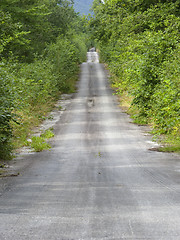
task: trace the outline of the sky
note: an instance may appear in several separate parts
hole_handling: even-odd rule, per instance
[[[90,14],[90,8],[93,2],[93,0],[74,0],[74,7],[76,12],[80,12],[80,14],[83,14],[88,15],[89,12]]]

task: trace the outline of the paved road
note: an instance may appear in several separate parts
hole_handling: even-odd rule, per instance
[[[28,239],[37,240],[83,240],[144,239],[180,239],[180,157],[166,153],[161,153],[147,150],[153,146],[149,136],[145,136],[142,128],[131,123],[129,117],[118,108],[116,100],[108,86],[104,68],[98,62],[96,53],[88,53],[88,62],[83,64],[78,91],[62,118],[55,126],[56,135],[52,142],[53,146],[52,150],[23,156],[27,166],[21,171],[19,177],[4,178],[0,180],[2,186],[0,201],[0,240],[24,240]]]

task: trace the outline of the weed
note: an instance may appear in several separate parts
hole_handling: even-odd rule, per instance
[[[52,132],[53,128],[49,128],[51,129],[47,129],[43,134],[42,132],[41,136],[34,136],[28,141],[27,139],[25,143],[26,146],[30,146],[32,148],[37,152],[44,151],[42,150],[47,150],[51,148],[51,145],[50,144],[46,142],[46,140],[51,138],[54,137],[54,133]]]
[[[53,120],[54,116],[53,118],[53,115],[50,115],[46,118],[49,120]]]
[[[32,136],[32,140],[31,147],[37,152],[41,152],[39,151],[47,150],[51,148],[50,144],[47,143],[44,138],[36,136],[34,136],[33,138]]]
[[[94,156],[101,158],[102,157],[102,153],[100,152],[99,152]]]
[[[180,145],[178,146],[169,146],[161,147],[159,150],[159,151],[164,152],[179,152],[180,154]]]
[[[53,134],[52,129],[49,129],[47,130],[42,134],[41,135],[42,138],[49,139],[53,137],[54,137],[54,132]]]
[[[160,147],[160,151],[165,152],[178,152],[179,154],[180,150],[180,138],[176,136],[170,135],[166,135],[162,137],[161,135],[161,140],[158,141],[160,141],[162,145],[164,145],[161,149]]]
[[[100,152],[98,152],[98,156],[101,157],[102,157],[102,153]]]
[[[64,110],[63,109],[63,108],[60,104],[58,107],[59,112],[60,111]]]

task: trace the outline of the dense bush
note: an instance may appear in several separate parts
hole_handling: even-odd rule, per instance
[[[80,62],[80,58],[79,49],[76,48],[74,43],[68,39],[67,38],[63,38],[59,36],[56,43],[51,45],[48,50],[47,57],[48,55],[48,59],[50,59],[53,65],[53,72],[58,78],[57,86],[60,91],[65,92],[73,91],[74,84],[72,82],[72,77],[74,81],[74,79],[77,74],[79,67],[78,69],[78,65]]]
[[[158,132],[163,133],[172,133],[179,136],[180,124],[180,78],[179,80],[180,72],[180,49],[178,49],[176,53],[173,54],[173,57],[164,62],[163,66],[162,71],[160,74],[160,83],[157,85],[152,97],[153,100],[152,105],[152,109],[149,115],[149,118],[152,114],[152,118],[154,126],[154,127],[158,129]]]
[[[13,100],[14,102],[13,83],[13,76],[7,72],[9,70],[5,67],[5,63],[1,63],[0,68],[0,154],[1,158],[5,158],[9,157],[9,153],[11,149],[10,145],[10,141],[12,136],[12,129],[9,123],[14,117],[15,116],[11,113],[14,107]]]
[[[56,0],[50,1],[46,0],[40,1],[36,0],[32,1],[8,0],[2,0],[0,8],[0,159],[10,158],[11,152],[13,146],[17,147],[21,146],[26,139],[32,127],[37,124],[43,119],[52,106],[55,100],[59,97],[60,93],[66,92],[66,93],[74,91],[75,83],[77,79],[79,68],[79,64],[84,60],[86,55],[85,34],[82,33],[81,19],[74,11],[72,7],[72,1],[63,0],[63,1]],[[76,21],[77,28],[73,28]]]
[[[127,92],[131,100],[131,109],[134,109],[134,117],[137,122],[144,123],[149,123],[154,126],[156,133],[171,134],[175,137],[179,138],[180,130],[180,109],[179,105],[180,101],[180,64],[179,60],[180,54],[180,37],[179,33],[180,29],[179,5],[179,1],[166,1],[156,0],[152,1],[116,0],[112,1],[108,0],[103,4],[98,1],[94,1],[94,16],[90,21],[90,27],[94,29],[93,33],[96,39],[97,44],[100,49],[101,58],[108,63],[109,68],[114,78],[113,82],[118,94],[122,94],[123,92]]]

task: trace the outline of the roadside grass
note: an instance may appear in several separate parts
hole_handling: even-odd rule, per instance
[[[39,136],[32,136],[30,140],[31,141],[27,141],[26,139],[25,145],[30,147],[36,152],[40,152],[44,150],[48,150],[52,147],[51,146],[47,141],[49,139],[53,137],[54,137],[54,133],[52,132],[52,128],[50,129],[48,129],[43,133]]]
[[[159,151],[164,152],[173,152],[180,153],[180,136],[168,135],[162,135],[164,136],[160,136],[159,140],[157,137],[158,141],[159,142],[160,142],[163,147],[161,147],[160,146]]]
[[[76,88],[76,84],[78,81],[78,77],[80,72],[80,68],[77,74],[77,75],[74,76],[68,79],[67,84],[68,87],[67,92],[70,93],[75,93],[77,89]]]
[[[49,129],[48,129],[43,133],[41,134],[41,138],[48,139],[52,138],[53,136],[54,138],[54,133],[51,131],[54,129],[51,128]]]
[[[33,105],[31,105],[25,102],[24,104],[24,108],[21,108],[14,110],[14,114],[18,117],[16,122],[12,121],[11,126],[13,131],[12,144],[13,152],[18,153],[21,148],[28,145],[27,140],[32,135],[34,128],[39,126],[42,122],[48,118],[49,119],[52,117],[48,115],[52,110],[54,108],[57,101],[60,97],[60,92],[54,95],[56,96],[54,97],[49,97],[45,96],[44,100],[38,102]],[[54,136],[52,132],[49,130],[41,135],[40,137],[33,137],[31,147],[36,151],[42,151],[48,149],[52,148],[51,147],[47,142],[46,144],[46,139],[48,139]],[[66,89],[64,89],[64,92],[68,93],[72,93],[76,91],[76,84],[78,80],[78,77],[79,71],[76,75],[68,79],[66,83]],[[63,107],[59,107],[60,110]]]
[[[158,129],[157,128],[157,132],[154,128],[150,133],[155,136],[152,138],[159,143],[160,145],[161,143],[161,147],[158,148],[157,151],[164,152],[171,152],[180,153],[180,135],[179,133],[173,134],[157,134]],[[131,105],[133,98],[127,91],[123,91],[117,94],[118,95],[119,105],[122,110],[128,114],[132,118],[134,123],[138,125],[148,125],[151,127],[152,127],[148,122],[146,118],[142,116],[142,117],[139,116],[137,107]],[[115,90],[116,90],[113,86],[112,84],[112,88]]]
[[[127,92],[123,92],[120,96],[119,98],[119,102],[122,109],[124,111],[131,115],[133,114],[131,107],[130,109],[132,99],[128,94]]]
[[[132,118],[134,123],[135,123],[139,125],[147,125],[147,121],[146,120],[144,117],[141,118],[136,116],[138,116],[138,111],[137,107],[131,105],[132,101],[133,101],[133,98],[130,94],[129,95],[127,91],[124,91],[119,94],[118,95],[118,99],[120,108]]]
[[[1,163],[0,166],[0,177],[4,175],[6,172],[7,165],[3,163]]]
[[[56,101],[55,99],[51,99],[45,103],[44,103],[40,105],[33,108],[27,108],[20,111],[20,110],[15,113],[19,116],[18,119],[18,123],[13,122],[11,125],[12,125],[13,131],[13,138],[12,140],[13,148],[16,152],[20,148],[27,145],[27,138],[29,138],[32,133],[33,129],[41,124],[43,120],[45,120],[47,118],[47,114],[52,110]]]
[[[5,172],[5,170],[1,169],[0,170],[0,176],[4,174]]]
[[[33,136],[31,139],[32,141],[30,145],[32,149],[34,149],[35,152],[39,152],[45,150],[49,150],[51,147],[51,145],[46,142],[46,139],[40,136],[41,137],[37,136]]]

